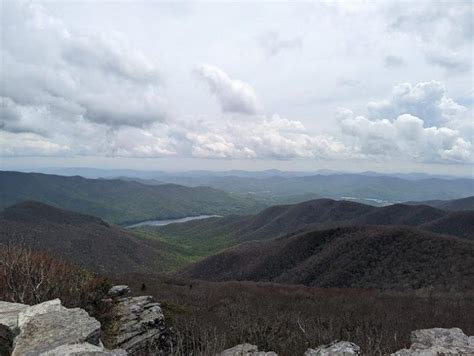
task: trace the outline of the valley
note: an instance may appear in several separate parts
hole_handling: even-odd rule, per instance
[[[390,260],[393,266],[379,266],[368,261],[366,267],[360,266],[362,272],[369,276],[367,282],[360,281],[358,287],[387,288],[381,276],[370,276],[375,270],[390,270],[403,266],[407,280],[414,283],[409,288],[416,288],[420,280],[413,271],[430,269],[436,263],[429,259],[417,268],[408,264],[414,259],[420,261],[426,246],[439,258],[448,242],[468,255],[462,259],[463,267],[458,278],[470,278],[468,271],[472,262],[472,243],[474,239],[474,210],[470,210],[473,201],[472,197],[443,201],[397,204],[378,207],[345,200],[317,199],[294,204],[276,205],[266,208],[255,214],[251,214],[255,202],[245,202],[225,208],[220,206],[229,200],[233,205],[240,201],[221,192],[203,187],[198,188],[202,194],[196,198],[195,188],[165,185],[151,186],[120,180],[85,179],[78,177],[65,177],[4,172],[0,174],[5,184],[1,194],[12,201],[38,197],[42,200],[64,199],[66,195],[82,198],[66,199],[67,205],[72,204],[77,213],[30,200],[5,208],[1,214],[0,236],[4,242],[15,236],[22,236],[22,241],[40,250],[44,249],[56,256],[77,262],[96,272],[114,274],[138,272],[159,273],[175,271],[188,277],[216,280],[241,280],[274,281],[332,287],[351,286],[353,282],[328,282],[324,276],[294,279],[291,274],[304,275],[303,270],[322,270],[315,266],[322,257],[330,260],[343,259],[342,255],[336,258],[337,245],[350,246],[351,241],[358,241],[357,246],[367,245],[367,250],[351,251],[362,256],[369,256],[373,247],[384,256],[394,249],[404,258],[403,246],[412,246],[408,249],[421,255],[405,261],[383,256],[380,264]],[[148,210],[167,214],[160,207],[169,205],[168,197],[180,191],[182,199],[194,199],[183,206],[199,205],[202,200],[208,202],[200,209],[220,214],[143,221],[126,225],[126,229],[110,224],[115,219],[101,219],[122,204],[127,206],[126,214],[136,205],[142,207],[133,196],[148,193],[140,199],[148,202],[140,212],[144,217]],[[81,213],[96,200],[104,203],[103,215],[98,218]],[[113,204],[106,202],[114,191],[129,192]],[[344,263],[333,273],[352,274],[357,273]],[[291,264],[285,267],[279,266],[279,261],[288,260],[285,250],[292,251]],[[402,287],[407,283],[392,276],[391,287]],[[53,190],[51,185],[57,182],[71,189]],[[426,279],[418,287],[439,283]],[[246,272],[240,260],[256,270]],[[34,186],[25,185],[19,188],[21,182],[35,182]],[[307,246],[305,240],[312,243],[298,252],[296,246]],[[259,264],[255,266],[251,258],[258,258]],[[62,235],[70,237],[56,241]],[[441,261],[449,261],[448,255]],[[352,261],[355,257],[344,257]],[[455,281],[452,286],[461,285]]]

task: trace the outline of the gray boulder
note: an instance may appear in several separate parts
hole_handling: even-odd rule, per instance
[[[0,301],[0,324],[4,325],[14,331],[18,328],[18,314],[30,306],[25,304],[15,303]]]
[[[139,297],[129,297],[116,300],[113,311],[115,319],[114,326],[109,335],[110,344],[126,350],[131,355],[135,355],[152,354],[156,355],[163,354],[169,354],[174,342],[172,330],[166,326],[164,316],[160,304],[155,302],[152,296],[141,296]]]
[[[12,303],[0,301],[0,355],[9,355],[12,350],[13,341],[15,336],[19,331],[18,326],[18,317],[19,313],[25,310],[28,306],[28,305],[17,303]]]
[[[465,335],[461,329],[457,328],[446,329],[444,328],[433,328],[431,329],[424,329],[413,331],[411,334],[411,340],[412,344],[410,348],[400,350],[392,354],[392,356],[406,356],[410,355],[423,356],[450,355],[474,355],[474,337]]]
[[[104,348],[100,339],[100,323],[95,319],[91,317],[83,309],[66,309],[58,298],[46,302],[31,306],[16,303],[0,302],[0,355],[47,355],[51,356],[56,355],[61,356],[65,355],[84,356],[124,356],[128,353],[119,349],[109,351]]]
[[[100,323],[95,319],[89,316],[86,311],[78,308],[72,309],[67,309],[63,308],[32,316],[25,325],[22,326],[21,332],[15,340],[12,356],[17,356],[33,354],[39,354],[53,350],[58,347],[66,344],[87,343],[98,346],[101,345],[100,338]]]
[[[257,346],[252,344],[244,343],[245,344],[240,344],[233,347],[225,350],[219,354],[217,355],[220,356],[276,356],[278,355],[274,352],[270,351],[269,352],[263,351],[259,351]]]
[[[130,288],[126,285],[116,285],[112,287],[111,287],[109,291],[108,292],[109,297],[114,298],[122,297],[129,294],[131,292]]]
[[[32,306],[28,306],[18,314],[18,326],[21,331],[27,323],[33,318],[38,315],[49,313],[49,312],[61,310],[66,308],[61,305],[60,299],[55,299],[38,304]]]
[[[339,355],[343,356],[356,355],[361,355],[360,347],[353,343],[345,341],[338,341],[340,342],[335,342],[328,345],[324,345],[320,346],[315,349],[310,348],[305,351],[304,356],[328,356]]]

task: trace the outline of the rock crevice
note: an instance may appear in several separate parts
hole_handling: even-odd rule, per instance
[[[174,343],[173,330],[166,325],[164,316],[160,305],[150,296],[124,297],[129,291],[128,287],[124,286],[119,286],[111,289],[109,293],[113,301],[114,324],[109,336],[109,341],[111,344],[126,350],[131,355],[144,355],[142,354],[166,355],[171,352]]]

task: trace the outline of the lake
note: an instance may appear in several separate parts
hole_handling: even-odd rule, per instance
[[[215,217],[222,217],[218,215],[200,215],[198,216],[194,216],[176,219],[156,220],[152,220],[144,221],[127,226],[125,227],[128,228],[134,228],[142,226],[162,226],[174,223],[182,223],[194,220],[198,220],[203,219]]]

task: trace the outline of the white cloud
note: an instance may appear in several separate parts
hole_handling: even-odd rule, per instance
[[[342,132],[353,139],[353,149],[355,154],[359,154],[366,158],[375,157],[390,159],[398,159],[422,162],[472,162],[472,143],[461,137],[460,132],[444,127],[431,127],[425,128],[423,120],[408,114],[404,114],[392,121],[386,119],[376,120],[370,120],[362,116],[344,119],[341,123]]]
[[[100,36],[102,37],[82,36],[70,37],[62,50],[62,57],[69,63],[88,70],[97,71],[118,77],[122,79],[135,81],[146,84],[158,82],[159,76],[155,66],[145,55],[128,44],[127,41],[117,34],[112,33],[108,37]]]
[[[259,105],[255,91],[249,84],[239,80],[230,78],[225,72],[218,68],[218,67],[206,64],[201,64],[196,69],[196,71],[200,77],[202,79],[207,83],[211,91],[217,98],[221,106],[222,111],[225,112],[249,114],[255,114],[258,110]]]
[[[410,3],[409,11],[407,11],[407,4],[394,2],[387,9],[387,14],[392,20],[390,25],[393,30],[416,34],[423,40],[429,42],[443,42],[452,47],[457,47],[472,41],[473,30],[472,23],[472,16],[474,12],[472,5],[469,1],[463,2],[423,2]]]
[[[5,2],[0,17],[4,41],[0,47],[3,62],[0,80],[0,156],[33,156],[186,157],[232,159],[329,160],[333,161],[360,160],[361,164],[373,160],[445,163],[472,162],[474,123],[472,119],[472,83],[470,79],[472,42],[471,9],[463,4],[424,4],[407,7],[395,4],[364,3],[347,7],[343,3],[285,4],[272,5],[271,11],[255,11],[254,5],[192,7],[188,11],[158,2],[144,2],[132,7],[106,3],[63,6],[53,2],[40,4]],[[226,71],[211,65],[201,65],[195,71],[210,90],[196,83],[192,69],[198,61],[221,64]],[[259,97],[250,84],[234,77],[251,79],[252,85],[259,88]],[[340,110],[336,118],[331,115],[336,106],[353,108]],[[113,27],[126,30],[126,36],[113,32]],[[415,81],[401,84],[389,92],[394,82]],[[368,97],[373,100],[362,112]],[[270,5],[260,4],[257,8],[264,10]],[[222,114],[211,103],[215,99]],[[263,58],[262,49],[272,59]],[[129,162],[118,159],[119,164]]]
[[[442,82],[434,81],[419,83],[413,86],[409,83],[403,83],[393,87],[392,98],[379,101],[370,102],[367,106],[370,118],[381,118],[394,119],[400,115],[405,114],[411,114],[421,118],[429,125],[441,124],[454,119],[461,117],[466,114],[467,108],[458,104],[451,98],[446,95],[446,90]]]
[[[442,67],[452,74],[465,73],[472,70],[472,44],[473,32],[472,19],[474,15],[474,8],[469,1],[462,1],[446,2],[415,2],[410,5],[408,10],[405,4],[394,3],[386,9],[387,17],[391,20],[389,28],[393,31],[414,36],[413,40],[422,42],[426,63]]]
[[[7,157],[30,156],[66,156],[70,154],[70,147],[52,142],[39,135],[32,133],[15,133],[0,131],[0,156]]]
[[[7,97],[0,97],[0,115],[1,119],[0,124],[0,129],[5,131],[14,132],[31,132],[46,135],[47,131],[45,125],[46,121],[51,121],[51,116],[47,106],[18,105],[11,99]]]
[[[218,128],[201,123],[200,128],[189,128],[185,135],[190,145],[192,155],[196,157],[219,158],[297,159],[301,158],[318,159],[329,159],[342,156],[346,149],[344,145],[331,136],[323,134],[317,135],[311,135],[300,121],[289,120],[274,114],[272,117],[256,116],[250,120],[238,123],[233,120],[228,120],[223,128]]]
[[[10,109],[13,104],[23,113],[18,117],[19,122],[13,123],[14,117],[10,115],[9,124],[2,123],[3,130],[17,130],[28,131],[28,124],[32,132],[38,132],[39,121],[43,126],[41,131],[54,131],[54,126],[47,127],[48,121],[43,121],[46,114],[54,117],[54,121],[71,121],[84,119],[88,121],[111,126],[127,125],[141,127],[164,119],[166,110],[165,100],[160,92],[160,80],[157,69],[150,59],[118,36],[111,34],[107,38],[91,33],[74,33],[60,20],[48,14],[40,5],[20,2],[5,2],[2,7],[3,14],[2,18],[3,42],[0,50],[3,60],[3,69],[0,81],[0,94],[9,104]]]
[[[440,82],[433,81],[415,84],[404,83],[393,87],[392,98],[368,104],[368,117],[356,116],[350,109],[339,109],[337,115],[342,133],[347,137],[344,141],[352,148],[353,153],[364,158],[373,157],[384,159],[405,160],[419,162],[449,162],[464,163],[473,162],[472,125],[467,108],[457,103],[451,98],[447,97],[444,85]]]
[[[125,157],[140,157],[144,158],[172,156],[177,154],[176,149],[176,143],[169,134],[167,126],[162,124],[158,124],[153,127],[145,130],[139,128],[125,127],[111,133],[105,142],[105,146],[102,149],[106,156]]]

